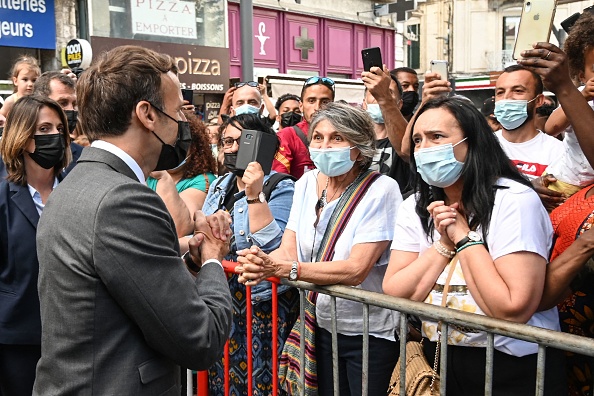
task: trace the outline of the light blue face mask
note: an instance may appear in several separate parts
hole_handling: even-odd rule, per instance
[[[350,159],[350,150],[354,148],[354,146],[351,147],[319,149],[310,147],[309,150],[311,158],[317,168],[325,175],[329,177],[334,177],[342,175],[352,169],[355,161]]]
[[[538,96],[529,101],[525,100],[515,100],[509,99],[496,101],[495,104],[494,115],[505,130],[513,130],[518,128],[524,124],[528,117],[527,107],[529,103],[535,100]]]
[[[443,188],[451,186],[459,179],[464,163],[456,160],[454,153],[453,148],[467,139],[466,137],[454,145],[450,143],[439,145],[427,148],[423,148],[414,153],[417,170],[425,182],[432,186]]]
[[[260,108],[248,104],[244,104],[235,109],[235,115],[250,114],[259,114],[260,110]]]
[[[367,104],[367,108],[366,110],[371,117],[374,123],[379,124],[384,124],[384,120],[382,112],[381,112],[379,104]]]

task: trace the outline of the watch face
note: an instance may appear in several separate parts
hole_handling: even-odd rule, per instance
[[[474,231],[469,231],[468,236],[468,238],[472,241],[477,242],[482,241],[481,235]]]
[[[291,281],[295,281],[297,278],[297,273],[295,272],[291,272],[289,275],[288,279]]]
[[[259,193],[258,198],[261,203],[264,203],[266,201],[266,197],[263,191]]]

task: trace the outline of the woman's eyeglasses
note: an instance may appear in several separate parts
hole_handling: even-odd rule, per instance
[[[246,85],[250,86],[251,87],[258,88],[259,86],[260,85],[256,82],[252,81],[247,81],[249,82],[238,82],[234,84],[235,89],[236,88],[240,88]]]
[[[313,85],[318,84],[322,84],[333,90],[335,89],[335,82],[331,79],[327,77],[324,77],[314,76],[307,79],[304,84],[304,88]]]
[[[221,142],[222,142],[224,148],[231,148],[235,141],[239,146],[240,139],[241,137],[235,139],[230,137],[224,137],[226,138],[221,138]]]

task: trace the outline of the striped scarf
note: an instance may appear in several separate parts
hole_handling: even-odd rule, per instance
[[[381,174],[368,170],[361,173],[345,191],[340,198],[330,218],[316,257],[315,262],[332,261],[335,251],[336,244],[358,204],[362,199],[369,187]],[[280,361],[279,376],[280,387],[290,395],[300,395],[300,370],[302,366],[300,361],[301,347],[302,320],[300,316],[295,323],[284,345]],[[305,396],[317,395],[317,370],[315,348],[315,329],[316,325],[315,308],[318,293],[311,291],[307,291],[304,306],[304,348],[305,364],[303,365],[305,381]]]

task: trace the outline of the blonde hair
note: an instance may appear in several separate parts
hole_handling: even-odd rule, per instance
[[[21,55],[16,59],[11,68],[9,74],[9,78],[16,78],[22,69],[27,68],[37,71],[38,76],[42,73],[39,65],[37,59],[31,56],[25,55]]]

